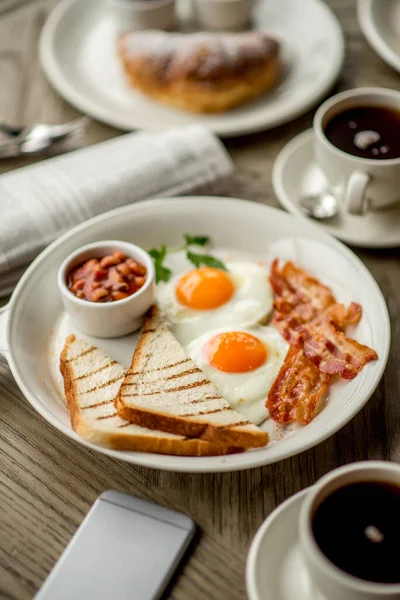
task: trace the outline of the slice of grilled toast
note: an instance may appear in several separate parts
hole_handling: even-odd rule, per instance
[[[216,388],[188,356],[168,328],[161,317],[157,308],[153,307],[150,311],[130,367],[116,397],[115,404],[119,417],[152,429],[158,429],[187,437],[250,448],[265,446],[268,441],[268,435],[231,408],[227,401],[220,395]]]
[[[60,367],[64,380],[65,395],[73,429],[81,436],[93,443],[115,449],[149,452],[187,456],[212,456],[240,452],[244,448],[194,439],[186,439],[185,437],[142,427],[121,419],[117,414],[114,404],[114,399],[124,378],[124,368],[101,351],[83,340],[71,335],[66,340],[60,359]]]

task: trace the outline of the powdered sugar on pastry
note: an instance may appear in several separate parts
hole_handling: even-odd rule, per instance
[[[140,57],[154,60],[161,59],[165,61],[172,61],[168,66],[167,72],[171,73],[177,68],[182,69],[182,73],[188,73],[192,70],[194,63],[199,57],[203,58],[201,65],[197,65],[199,74],[207,76],[213,71],[223,67],[233,69],[240,67],[242,62],[252,61],[256,62],[265,58],[266,52],[275,57],[278,50],[278,43],[272,38],[261,31],[225,34],[203,32],[191,34],[179,33],[171,33],[155,30],[148,30],[131,33],[124,36],[124,46],[127,57],[131,58]]]

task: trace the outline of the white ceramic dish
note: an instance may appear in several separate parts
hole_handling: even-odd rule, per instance
[[[281,205],[292,214],[303,215],[299,202],[301,196],[317,194],[328,185],[326,179],[314,158],[314,131],[310,129],[292,139],[281,151],[275,161],[273,168],[272,179],[274,191]],[[346,212],[343,206],[339,205],[339,212],[334,218],[318,222],[319,227],[349,244],[360,247],[383,248],[396,247],[400,246],[400,202],[398,204],[385,210],[371,211],[363,216],[353,216]]]
[[[158,29],[163,29],[167,30],[173,27],[175,19],[175,0],[153,0],[149,1],[143,0],[106,0],[108,11],[108,17],[113,20],[117,30],[122,33],[131,30]]]
[[[260,527],[255,536],[248,555],[246,571],[246,583],[249,600],[323,600],[315,591],[301,553],[298,531],[300,510],[310,487],[292,496],[273,511]]]
[[[272,32],[283,42],[284,56],[289,56],[289,62],[281,83],[273,92],[237,109],[214,115],[196,115],[164,106],[133,90],[127,83],[117,56],[115,46],[115,23],[106,17],[103,3],[96,0],[63,0],[54,10],[43,28],[40,43],[40,57],[42,66],[50,82],[65,99],[82,111],[101,121],[126,130],[137,129],[158,130],[171,126],[202,123],[223,137],[241,135],[272,128],[291,120],[308,110],[327,94],[340,73],[344,55],[344,43],[341,29],[335,16],[322,0],[283,0],[279,3],[272,0],[260,0],[254,11],[254,26]],[[192,30],[190,0],[179,0],[177,7],[181,29]]]
[[[358,0],[358,19],[360,27],[365,37],[371,46],[380,57],[390,66],[394,69],[400,72],[400,0]]]
[[[137,330],[144,324],[145,314],[154,302],[155,276],[155,271],[152,259],[148,254],[136,245],[116,240],[108,240],[104,242],[89,244],[76,250],[64,260],[58,272],[57,282],[64,308],[69,314],[75,326],[88,335],[106,338],[121,337]],[[122,300],[105,303],[93,302],[78,298],[69,290],[67,283],[70,271],[74,268],[93,258],[101,258],[111,254],[115,251],[123,252],[128,258],[133,258],[147,268],[146,280],[142,288],[135,293]]]
[[[393,462],[379,461],[364,461],[345,465],[325,474],[310,490],[303,502],[300,511],[298,522],[299,539],[305,563],[315,588],[319,590],[317,597],[321,596],[326,600],[379,600],[400,600],[400,583],[387,583],[360,578],[345,571],[332,562],[319,546],[313,533],[313,520],[317,510],[331,494],[347,486],[363,482],[373,482],[396,487],[400,484],[400,465]],[[341,543],[346,544],[344,522],[348,524],[349,518],[340,524],[342,513],[339,508],[331,518],[339,528]],[[379,503],[367,494],[363,500],[367,505],[372,506]],[[354,503],[349,508],[349,515],[355,516],[355,511],[360,510],[359,502],[355,508]],[[368,523],[375,523],[372,517],[368,517]],[[354,547],[350,535],[350,549]],[[379,563],[377,554],[374,559]]]
[[[229,199],[193,197],[148,201],[122,208],[97,217],[74,229],[47,248],[34,262],[21,279],[8,306],[0,314],[0,352],[6,356],[18,385],[36,410],[59,430],[81,444],[127,462],[166,470],[196,472],[216,472],[246,469],[274,462],[308,449],[331,435],[351,419],[369,399],[381,379],[387,360],[390,342],[390,328],[386,305],[378,286],[363,264],[352,252],[307,220],[256,203]],[[77,436],[71,428],[66,408],[54,382],[58,369],[60,347],[68,334],[76,331],[63,310],[56,279],[59,266],[72,251],[83,245],[96,241],[115,238],[133,242],[147,249],[164,243],[174,245],[179,244],[183,233],[210,235],[216,247],[231,249],[242,255],[262,259],[267,265],[273,258],[292,259],[331,286],[338,299],[343,302],[358,301],[363,305],[363,317],[356,331],[357,340],[373,347],[379,355],[379,360],[370,364],[351,382],[338,381],[331,386],[328,402],[319,415],[306,427],[281,429],[270,420],[262,425],[270,434],[273,441],[264,449],[223,457],[179,457],[114,451],[92,445]],[[137,337],[133,336],[110,340],[86,338],[124,364],[129,365]]]
[[[235,30],[249,26],[252,11],[254,4],[254,0],[194,0],[195,14],[198,21],[201,25],[208,29],[225,30]]]

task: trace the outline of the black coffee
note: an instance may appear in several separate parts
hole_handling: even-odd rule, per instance
[[[364,482],[349,485],[339,489],[326,498],[317,509],[313,519],[312,528],[316,542],[327,558],[339,568],[354,576],[368,581],[384,583],[400,583],[400,487],[378,482]]]
[[[337,115],[330,120],[325,128],[325,134],[328,140],[339,149],[349,154],[364,158],[386,160],[400,157],[400,112],[385,107],[373,106],[365,106],[345,111]]]

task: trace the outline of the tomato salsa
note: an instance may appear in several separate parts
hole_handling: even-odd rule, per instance
[[[99,302],[103,303],[121,300],[126,298],[138,291],[145,284],[147,273],[146,267],[132,258],[128,257],[122,252],[117,251],[112,254],[99,258],[93,258],[86,261],[81,265],[71,270],[68,276],[68,280],[67,284],[69,289],[76,297],[92,302]]]

